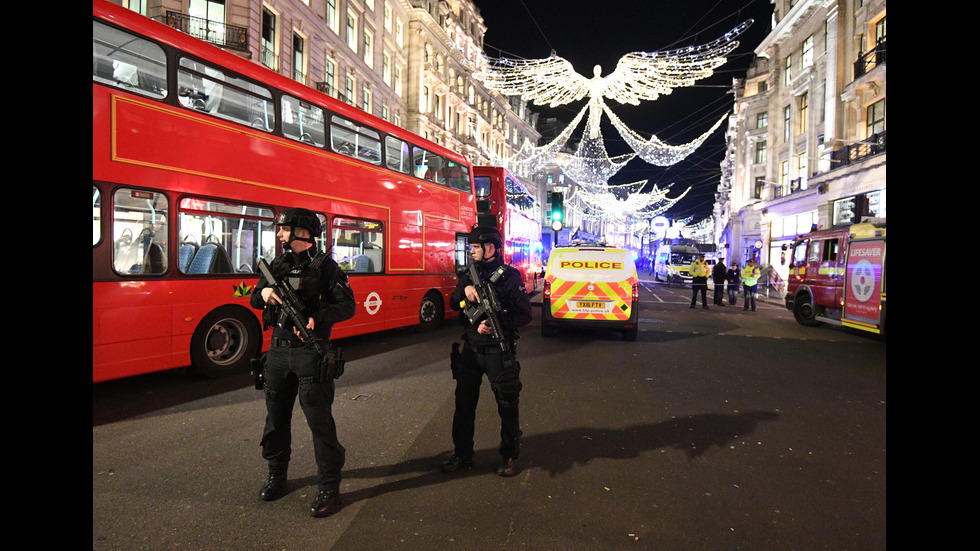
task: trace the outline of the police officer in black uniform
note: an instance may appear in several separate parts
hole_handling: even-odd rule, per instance
[[[309,343],[302,340],[297,329],[278,325],[282,300],[261,276],[251,296],[251,307],[262,310],[265,327],[273,326],[272,343],[265,360],[264,386],[267,414],[261,445],[263,458],[268,462],[269,474],[259,496],[265,501],[275,500],[284,493],[291,450],[291,417],[297,395],[312,434],[318,473],[317,479],[318,491],[312,504],[311,513],[314,517],[324,517],[339,509],[341,501],[339,489],[342,468],[345,462],[345,449],[338,441],[335,422],[331,411],[335,390],[333,376],[321,376],[321,362],[326,361]],[[321,221],[311,210],[287,207],[277,218],[277,237],[284,246],[285,251],[271,262],[270,271],[280,282],[289,282],[303,305],[303,317],[308,319],[307,327],[315,335],[324,351],[329,350],[329,340],[333,324],[349,319],[355,314],[354,298],[346,275],[326,253],[317,249],[315,238],[321,235]]]
[[[471,468],[474,448],[475,417],[482,379],[485,373],[494,393],[501,422],[501,442],[499,450],[503,460],[496,474],[507,477],[516,474],[516,460],[519,454],[520,431],[518,401],[522,384],[519,378],[520,365],[515,361],[507,361],[499,342],[492,337],[486,318],[471,324],[467,316],[460,315],[465,330],[462,350],[452,355],[452,373],[456,381],[455,406],[452,428],[454,454],[440,466],[446,472]],[[511,266],[503,264],[503,247],[501,234],[493,227],[478,227],[469,234],[470,252],[482,281],[489,281],[492,274],[501,266],[505,266],[504,273],[492,284],[504,310],[498,316],[508,345],[512,351],[518,328],[530,322],[532,318],[530,300],[519,271]],[[460,278],[450,298],[452,309],[461,310],[461,302],[465,299],[471,303],[477,303],[477,294],[467,270]]]

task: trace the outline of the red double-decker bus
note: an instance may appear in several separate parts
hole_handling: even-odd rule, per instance
[[[185,366],[208,377],[246,370],[250,360],[269,346],[258,314],[248,305],[260,258],[269,261],[277,254],[274,219],[284,207],[304,207],[319,213],[324,230],[318,241],[347,272],[357,301],[356,316],[334,327],[334,339],[413,324],[430,328],[456,313],[447,305],[458,271],[466,263],[466,234],[476,220],[471,167],[465,158],[398,127],[237,56],[103,0],[93,2],[93,382]]]
[[[541,207],[534,194],[528,191],[518,178],[502,167],[474,166],[473,171],[477,202],[477,212],[481,224],[495,225],[504,237],[504,261],[519,269],[524,279],[526,288],[530,294],[535,291],[542,271],[541,247]]]

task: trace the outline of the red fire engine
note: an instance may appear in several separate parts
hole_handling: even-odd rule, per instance
[[[839,228],[813,231],[797,238],[785,248],[791,250],[787,291],[785,299],[786,305],[799,323],[809,326],[831,323],[880,334],[885,333],[886,301],[885,268],[886,234],[884,219],[877,219]]]

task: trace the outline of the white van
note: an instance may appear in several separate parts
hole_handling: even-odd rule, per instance
[[[691,264],[700,252],[697,248],[689,245],[663,245],[657,251],[655,258],[653,272],[654,280],[658,282],[663,281],[669,284],[677,284],[689,286],[693,279],[689,272]]]
[[[554,336],[559,326],[605,327],[622,331],[627,342],[635,340],[638,333],[638,277],[632,256],[627,249],[590,245],[554,248],[549,259],[544,279],[542,299],[542,335],[546,337]]]

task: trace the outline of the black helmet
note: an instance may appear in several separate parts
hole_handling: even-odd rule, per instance
[[[488,226],[475,226],[468,236],[468,241],[472,244],[478,244],[491,243],[495,245],[496,249],[502,250],[503,246],[503,240],[501,234],[496,228]]]
[[[306,229],[310,234],[308,238],[301,238],[296,236],[294,231],[291,228],[289,239],[284,245],[288,249],[292,241],[297,240],[305,241],[315,245],[315,239],[321,236],[322,228],[319,217],[310,210],[302,208],[285,208],[279,215],[276,220],[276,226],[288,226],[292,228],[300,227]]]
[[[302,208],[285,208],[279,215],[276,221],[277,226],[284,225],[294,227],[300,227],[309,231],[312,237],[320,236],[322,229],[320,220],[312,211]]]

